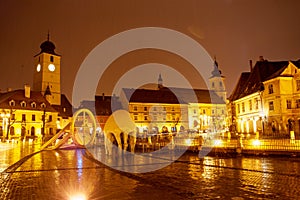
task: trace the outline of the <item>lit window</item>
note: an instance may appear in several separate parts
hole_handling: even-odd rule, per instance
[[[15,102],[16,101],[12,100],[10,101],[9,102],[10,107],[11,106],[15,106]]]
[[[26,102],[24,101],[21,102],[21,107],[26,107]]]
[[[273,85],[271,83],[268,87],[269,93],[270,94],[274,93],[273,89]]]
[[[255,98],[254,102],[255,100],[255,109],[258,110],[259,104],[259,102],[257,98]]]
[[[269,110],[273,111],[274,109],[274,103],[275,102],[271,101],[269,103]]]
[[[36,103],[34,102],[30,104],[32,105],[31,106],[32,108],[36,108]]]
[[[292,108],[292,104],[291,106],[292,102],[291,100],[286,100],[287,108],[287,109],[291,109]]]

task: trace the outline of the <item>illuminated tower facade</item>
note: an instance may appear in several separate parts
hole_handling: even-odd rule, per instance
[[[33,91],[39,91],[46,97],[50,104],[55,105],[61,105],[61,85],[60,74],[61,60],[61,56],[55,53],[55,45],[49,39],[49,33],[47,40],[40,45],[41,50],[40,53],[34,56],[34,60],[35,66],[33,84]]]
[[[212,90],[220,97],[225,101],[226,101],[226,96],[227,96],[226,92],[225,83],[225,78],[222,74],[221,70],[219,70],[219,67],[217,62],[215,58],[214,64],[214,68],[212,72],[211,71],[212,75],[209,79],[210,86],[210,90]]]

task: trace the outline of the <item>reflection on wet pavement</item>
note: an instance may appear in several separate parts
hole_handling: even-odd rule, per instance
[[[0,191],[0,199],[69,199],[73,195],[78,195],[82,194],[86,195],[87,199],[297,199],[300,195],[300,187],[299,183],[300,173],[300,158],[268,157],[228,157],[224,158],[212,157],[205,157],[201,160],[196,153],[186,153],[177,161],[166,167],[156,171],[145,173],[136,173],[136,174],[121,172],[110,168],[90,158],[85,149],[68,150],[44,151],[34,154],[32,157],[24,159],[21,165],[11,169],[1,174]],[[23,153],[7,153],[16,157],[9,162],[14,162],[18,157],[22,157]],[[33,152],[34,147],[26,152]]]

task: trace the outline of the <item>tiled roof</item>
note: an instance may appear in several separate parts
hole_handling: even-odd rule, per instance
[[[132,89],[124,88],[123,90],[125,94],[127,99],[131,102],[146,103],[159,103],[174,104],[203,103],[217,103],[215,104],[226,103],[213,91],[202,89],[198,89],[176,88],[172,87],[168,88],[164,87],[164,88],[158,90],[142,89]]]
[[[73,108],[71,104],[67,98],[64,94],[61,94],[61,105],[52,105],[57,112],[59,112],[59,116],[63,117],[61,118],[66,118],[74,116],[73,115]]]
[[[79,108],[86,108],[90,110],[95,114],[98,116],[108,116],[112,114],[112,107],[114,111],[115,110],[121,109],[121,103],[119,102],[119,98],[115,96],[95,96],[95,101],[91,101],[87,100],[81,102],[81,104]],[[112,100],[113,98],[113,102]]]
[[[25,90],[23,89],[19,89],[21,90],[16,90],[9,92],[4,93],[0,93],[0,108],[5,109],[11,109],[32,110],[44,110],[44,108],[40,106],[45,103],[46,107],[45,108],[47,112],[56,112],[56,111],[49,103],[43,95],[39,92],[34,91],[30,91],[30,98],[25,97]],[[12,99],[15,103],[14,106],[10,106],[10,101],[12,101]],[[26,105],[25,106],[21,106],[21,102],[22,102],[24,101]],[[36,107],[32,106],[32,102],[36,104]]]
[[[126,98],[129,102],[148,103],[161,103],[172,104],[185,103],[176,97],[174,93],[169,89],[164,87],[164,88],[158,90],[142,89],[135,89],[123,88],[123,91],[126,97]]]

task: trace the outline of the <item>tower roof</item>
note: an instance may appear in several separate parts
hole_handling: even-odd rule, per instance
[[[214,77],[222,77],[222,73],[220,69],[219,71],[218,62],[216,60],[216,56],[214,59],[214,69],[211,73],[213,78]]]
[[[40,45],[41,51],[38,55],[42,53],[47,53],[55,55],[59,55],[55,53],[55,48],[56,48],[53,42],[51,42],[49,38],[50,38],[49,34],[48,32],[47,39],[46,41],[45,41]]]
[[[45,91],[44,96],[49,95],[51,95],[51,93],[49,85],[48,85]]]

